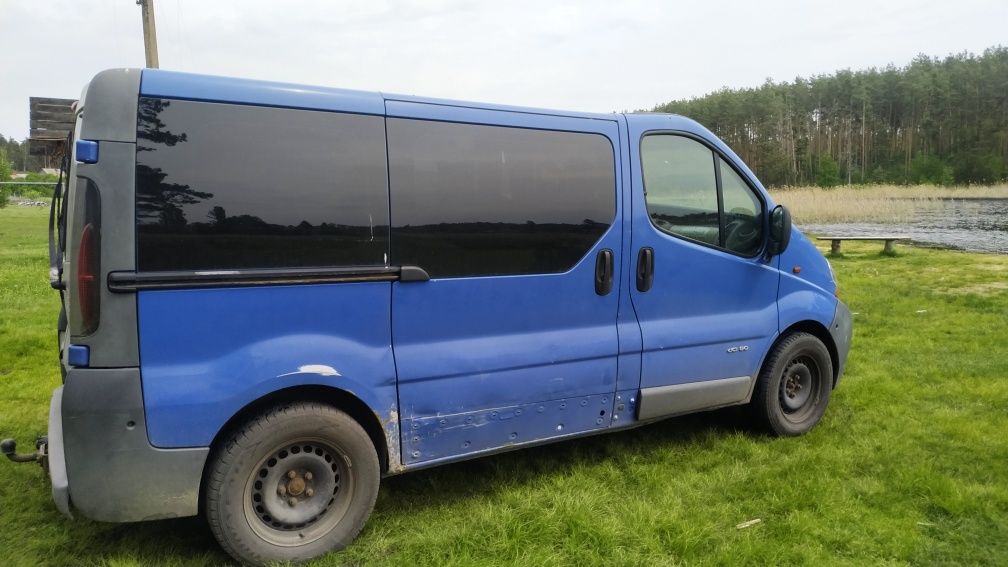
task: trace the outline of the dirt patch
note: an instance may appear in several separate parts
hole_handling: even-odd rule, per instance
[[[938,290],[941,293],[949,295],[965,295],[970,294],[986,296],[1000,293],[1008,291],[1008,282],[996,281],[998,282],[989,282]]]
[[[1008,272],[1008,263],[985,263],[983,264],[974,264],[972,267],[975,269],[986,271],[999,273],[1002,272]]]

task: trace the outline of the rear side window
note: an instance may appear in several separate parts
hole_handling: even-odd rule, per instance
[[[382,117],[289,109],[148,98],[141,98],[138,112],[136,202],[138,269],[145,271],[281,268],[385,265],[388,251],[388,208],[384,121]]]
[[[588,253],[611,224],[615,214],[615,172],[613,147],[605,136],[593,134],[392,118],[388,120],[390,182],[392,205],[392,263],[421,266],[433,277],[478,276],[566,272]]]

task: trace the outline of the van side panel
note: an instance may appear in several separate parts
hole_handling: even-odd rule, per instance
[[[455,414],[478,408],[493,408],[615,391],[615,320],[600,324],[596,315],[573,300],[557,303],[557,297],[575,297],[583,292],[583,281],[591,282],[594,266],[594,257],[583,260],[571,274],[433,280],[420,285],[395,282],[396,305],[409,305],[411,309],[396,311],[396,349],[403,398],[410,402],[403,419],[428,415]],[[487,297],[510,298],[506,304],[485,301]],[[438,307],[447,303],[459,308],[447,314]],[[594,375],[595,380],[576,380],[572,377]]]
[[[223,425],[244,406],[273,391],[300,385],[326,385],[346,391],[365,402],[384,423],[397,424],[395,371],[391,348],[390,311],[390,282],[365,282],[315,285],[297,285],[216,289],[143,291],[138,294],[143,390],[149,440],[156,447],[193,447],[209,445]]]

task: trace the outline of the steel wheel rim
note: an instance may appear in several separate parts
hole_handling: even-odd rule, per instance
[[[354,475],[345,452],[331,442],[316,438],[302,438],[277,445],[252,469],[243,494],[245,516],[249,526],[262,539],[274,545],[287,547],[303,545],[318,540],[327,534],[343,519],[350,504],[354,486]]]
[[[795,356],[786,366],[782,375],[778,394],[781,408],[785,418],[794,423],[799,423],[805,420],[814,410],[817,404],[822,377],[821,369],[814,359],[808,356]]]

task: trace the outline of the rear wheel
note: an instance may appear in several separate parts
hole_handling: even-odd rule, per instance
[[[831,357],[825,345],[813,335],[801,331],[787,336],[776,345],[765,362],[758,379],[751,404],[752,412],[759,426],[776,435],[793,436],[804,434],[817,424],[825,412],[832,389],[833,373]]]
[[[205,494],[205,509],[208,522],[217,540],[228,553],[243,563],[261,565],[276,561],[304,561],[344,547],[356,537],[372,511],[379,487],[380,469],[374,446],[365,431],[351,417],[335,408],[323,404],[302,402],[275,407],[240,427],[215,453],[209,472]]]

